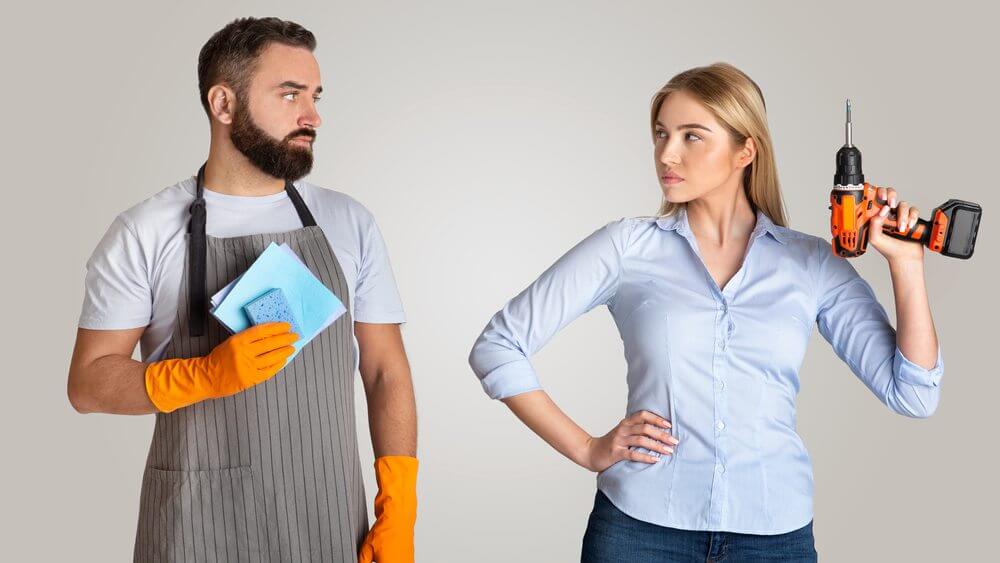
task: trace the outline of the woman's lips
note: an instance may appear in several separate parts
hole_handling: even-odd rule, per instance
[[[676,184],[684,181],[684,178],[678,177],[680,176],[669,174],[661,175],[660,178],[661,183],[668,185]]]

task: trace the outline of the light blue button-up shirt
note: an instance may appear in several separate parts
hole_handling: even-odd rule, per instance
[[[645,409],[668,419],[679,442],[673,455],[665,455],[655,464],[621,460],[598,475],[597,485],[621,511],[639,520],[682,529],[767,534],[785,533],[804,526],[813,518],[811,461],[796,428],[795,401],[799,386],[798,373],[814,324],[853,373],[891,410],[912,417],[928,417],[938,405],[943,366],[939,348],[934,369],[924,369],[905,358],[896,345],[896,333],[869,284],[860,277],[849,261],[834,255],[827,240],[778,226],[759,210],[743,264],[721,291],[704,265],[683,208],[667,218],[626,218],[606,225],[575,246],[493,317],[474,345],[469,361],[490,398],[499,399],[542,388],[528,358],[566,324],[598,305],[607,305],[621,334],[627,365],[627,415]],[[636,451],[659,455],[639,446]]]

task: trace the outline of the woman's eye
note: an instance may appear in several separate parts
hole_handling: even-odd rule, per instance
[[[692,133],[687,133],[686,136],[689,140],[700,140],[700,137]]]
[[[661,139],[665,139],[666,137],[666,132],[662,130],[656,130],[655,135],[657,138]]]

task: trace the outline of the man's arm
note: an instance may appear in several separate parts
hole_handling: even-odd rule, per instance
[[[80,413],[99,412],[113,414],[148,414],[157,412],[146,391],[144,375],[146,364],[132,359],[132,353],[146,327],[123,330],[95,330],[79,328],[68,375],[68,395],[70,403]]]
[[[359,344],[360,362],[360,371],[367,398],[370,433],[375,456],[416,456],[416,408],[410,369],[403,345],[399,324],[379,324],[354,322],[354,330]]]

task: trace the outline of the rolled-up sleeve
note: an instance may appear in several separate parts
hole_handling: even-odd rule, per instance
[[[494,315],[474,344],[469,359],[470,364],[487,394],[494,399],[501,399],[542,388],[529,358],[549,341],[560,329],[579,316],[613,298],[620,281],[622,254],[629,225],[627,220],[611,223],[596,231],[571,249]]]
[[[897,346],[896,332],[890,323],[884,307],[879,303],[870,285],[860,277],[849,260],[833,255],[826,245],[819,267],[817,322],[820,333],[832,346],[837,355],[847,364],[855,375],[885,404],[894,411],[907,416],[921,418],[929,416],[936,410],[940,396],[940,386],[944,367],[940,347],[938,347],[936,365],[930,369],[923,368],[906,358]]]

